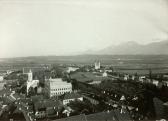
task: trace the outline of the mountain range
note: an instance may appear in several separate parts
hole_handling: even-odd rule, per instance
[[[120,45],[112,45],[101,50],[97,51],[95,51],[89,50],[83,53],[83,54],[100,55],[168,55],[168,40],[165,41],[155,42],[154,42],[147,44],[143,45],[145,44],[140,44],[136,42],[132,41],[127,42],[119,44]]]

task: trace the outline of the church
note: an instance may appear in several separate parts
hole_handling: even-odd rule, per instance
[[[33,74],[31,70],[28,70],[30,71],[26,74],[28,74],[27,87],[27,95],[29,91],[29,88],[32,87],[34,88],[38,86],[39,82],[39,80],[33,80]]]

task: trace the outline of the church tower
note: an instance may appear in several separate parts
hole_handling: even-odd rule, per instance
[[[30,70],[28,74],[28,81],[32,81],[33,79],[33,75],[31,69]]]
[[[100,69],[100,61],[95,61],[95,68],[96,70]]]

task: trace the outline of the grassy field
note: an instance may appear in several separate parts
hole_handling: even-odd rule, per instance
[[[73,74],[71,74],[71,78],[75,79],[82,82],[91,81],[101,81],[105,79],[107,79],[107,77],[102,77],[100,74],[99,76],[95,74],[88,72],[77,72]]]
[[[142,73],[148,73],[148,70],[151,69],[155,73],[168,73],[168,55],[79,55],[77,56],[48,56],[30,57],[14,58],[0,59],[0,70],[18,69],[22,69],[24,67],[42,67],[46,65],[51,66],[49,65],[56,64],[86,64],[90,65],[94,63],[96,59],[97,60],[100,60],[101,64],[104,65],[110,65],[114,67],[117,71],[132,73],[137,73],[135,72]]]

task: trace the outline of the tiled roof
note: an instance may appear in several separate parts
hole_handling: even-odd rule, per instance
[[[120,110],[113,110],[109,112],[103,112],[87,115],[83,114],[81,115],[73,116],[69,117],[56,120],[53,121],[131,121],[131,120],[129,116],[128,112],[124,113],[120,113]]]
[[[65,94],[63,99],[65,100],[68,99],[76,99],[82,97],[82,96],[77,93],[72,93],[74,92],[70,93],[67,93]]]
[[[82,115],[73,116],[66,118],[58,119],[54,121],[86,121],[86,116],[84,114],[80,114]]]
[[[106,112],[102,112],[93,114],[87,115],[87,121],[116,121],[117,120],[113,111],[109,112],[110,113]]]
[[[31,96],[31,100],[34,102],[38,102],[39,100],[43,100],[43,96],[41,95],[37,95],[39,96]]]
[[[37,110],[42,108],[53,107],[61,107],[62,105],[62,103],[58,100],[55,101],[51,100],[40,100],[42,101],[38,101],[34,103],[35,109]]]

